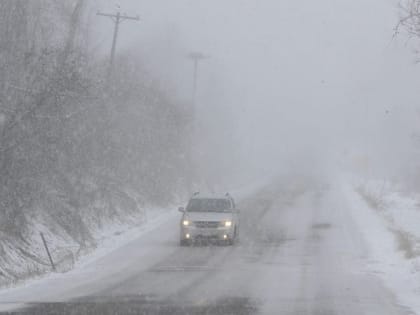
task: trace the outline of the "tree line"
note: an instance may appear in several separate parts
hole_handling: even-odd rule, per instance
[[[59,220],[66,216],[69,220],[62,225],[68,225],[90,215],[109,215],[113,210],[113,198],[127,189],[135,190],[141,198],[142,202],[162,205],[171,201],[175,195],[183,192],[189,180],[189,134],[191,117],[189,105],[173,97],[164,91],[156,80],[142,68],[140,59],[133,53],[126,53],[117,57],[111,79],[106,79],[108,60],[98,56],[91,44],[87,2],[83,0],[60,1],[56,0],[1,0],[0,6],[0,233],[21,235],[33,216],[49,214]],[[107,205],[102,207],[92,206],[102,202]]]

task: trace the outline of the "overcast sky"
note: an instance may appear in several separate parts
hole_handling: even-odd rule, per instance
[[[396,40],[391,39],[398,17],[397,1],[389,0],[281,0],[126,0],[122,1],[96,0],[96,9],[111,12],[120,7],[121,12],[141,16],[141,22],[126,22],[121,26],[119,51],[136,50],[143,55],[146,66],[164,81],[167,89],[186,99],[191,93],[191,65],[184,57],[190,50],[199,50],[211,56],[200,66],[200,83],[199,104],[204,112],[210,108],[223,107],[230,113],[242,164],[259,171],[270,171],[291,160],[304,160],[310,163],[337,163],[337,158],[365,155],[387,169],[397,169],[412,158],[410,136],[419,124],[418,107],[420,96],[420,68],[414,64],[415,55],[403,36]],[[104,52],[108,52],[112,36],[112,23],[106,19],[94,17],[98,27],[97,44]]]

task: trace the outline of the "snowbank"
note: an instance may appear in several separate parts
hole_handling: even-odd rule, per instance
[[[15,286],[29,278],[38,277],[50,272],[52,268],[42,241],[40,233],[44,234],[45,238],[58,272],[65,272],[74,268],[76,262],[82,258],[87,259],[93,254],[97,255],[111,250],[125,238],[136,237],[139,227],[144,225],[155,217],[169,212],[168,209],[147,206],[141,202],[141,198],[127,188],[125,191],[117,191],[106,198],[97,198],[90,203],[89,208],[78,213],[57,195],[51,194],[48,199],[43,203],[42,207],[54,206],[58,211],[43,211],[44,209],[34,209],[27,217],[28,225],[21,234],[13,235],[0,232],[0,286]],[[53,215],[47,213],[58,213]]]
[[[383,181],[375,181],[363,182],[353,180],[351,185],[348,181],[344,186],[345,195],[351,207],[350,211],[360,227],[364,237],[368,242],[370,257],[367,268],[381,277],[385,283],[396,295],[399,303],[410,308],[420,315],[420,205],[420,195],[410,194],[401,190],[396,186]]]

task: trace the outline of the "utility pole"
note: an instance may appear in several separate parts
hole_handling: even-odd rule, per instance
[[[115,56],[116,45],[118,36],[119,28],[120,23],[121,23],[126,20],[133,20],[138,21],[140,20],[139,16],[128,16],[124,14],[122,16],[119,11],[115,14],[111,14],[98,12],[97,13],[98,16],[102,16],[109,17],[114,23],[114,31],[112,44],[110,60],[109,68],[108,77],[111,75]]]
[[[196,135],[196,110],[196,101],[198,74],[198,70],[199,62],[207,58],[205,55],[199,52],[190,52],[187,56],[193,63],[193,82],[191,100],[191,120],[189,140],[190,141],[189,145],[188,156],[188,162],[193,165],[192,170],[189,174],[188,172],[187,184],[190,191],[193,191],[193,186],[194,180],[199,178],[196,173],[195,170],[197,166],[197,161],[196,157],[198,153],[194,144]]]
[[[193,68],[194,66],[193,73],[193,85],[192,98],[192,102],[193,106],[195,106],[196,100],[197,88],[198,74],[198,70],[199,62],[209,57],[199,52],[190,52],[192,53],[188,54],[187,58],[193,61]]]

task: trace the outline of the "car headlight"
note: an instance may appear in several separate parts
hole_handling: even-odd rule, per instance
[[[183,220],[182,224],[184,225],[182,226],[189,226],[190,225],[190,221],[186,220]]]
[[[232,221],[225,221],[225,227],[231,227],[232,225]]]

